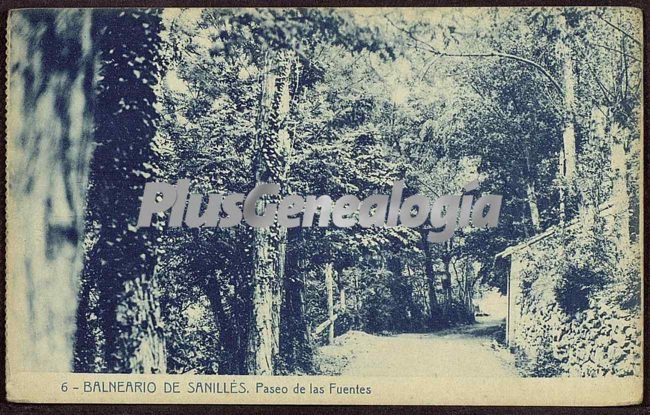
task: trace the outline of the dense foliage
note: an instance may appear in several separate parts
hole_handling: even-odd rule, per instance
[[[116,15],[98,34],[103,54],[98,103],[105,105],[105,118],[97,118],[98,149],[94,155],[89,204],[86,269],[79,322],[100,320],[78,336],[80,370],[151,370],[141,364],[134,369],[110,360],[121,353],[106,341],[125,320],[115,305],[138,280],[156,309],[133,305],[163,320],[153,328],[164,340],[165,370],[176,373],[314,373],[314,348],[328,338],[318,327],[329,320],[327,278],[332,277],[336,334],[352,329],[374,332],[426,331],[474,321],[474,299],[484,286],[505,288],[504,275],[492,271],[496,253],[544,231],[598,213],[612,198],[617,183],[624,183],[626,195],[639,195],[639,123],[641,68],[636,34],[640,27],[628,10],[579,9],[528,9],[435,10],[417,15],[405,10],[255,9],[193,9]],[[283,194],[368,196],[389,193],[394,180],[406,181],[405,196],[420,193],[433,199],[446,194],[478,198],[485,193],[504,195],[499,227],[487,229],[460,228],[448,243],[427,243],[425,230],[400,227],[303,228],[254,230],[246,226],[194,229],[165,227],[165,217],[151,234],[131,228],[143,183],[155,178],[172,182],[189,178],[191,193],[248,193],[258,181],[278,182]],[[555,290],[571,314],[586,307],[589,296],[612,282],[596,276],[617,274],[617,265],[637,240],[639,199],[618,197],[613,203],[625,205],[626,221],[617,223],[619,243],[597,250],[603,257],[589,262],[595,241],[580,239],[569,248],[575,263],[557,265],[565,273]],[[611,155],[622,147],[623,167],[609,169]],[[621,283],[631,287],[640,279],[633,273]],[[104,357],[82,356],[83,351],[95,350]],[[464,186],[476,179],[480,187],[465,191]],[[620,298],[627,306],[636,307],[633,299]],[[596,236],[602,221],[593,221]],[[92,310],[101,303],[102,315]]]

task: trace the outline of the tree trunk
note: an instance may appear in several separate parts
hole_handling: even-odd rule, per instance
[[[276,274],[276,278],[274,278],[272,287],[273,293],[272,318],[273,337],[272,352],[274,359],[274,366],[277,367],[279,363],[280,353],[280,341],[281,309],[283,298],[285,271],[286,248],[287,240],[287,229],[283,227],[278,229],[279,239],[278,252],[275,258],[276,262],[274,266]]]
[[[273,302],[274,284],[276,284],[271,250],[272,246],[270,233],[272,229],[266,228],[259,228],[255,230],[254,243],[254,265],[252,291],[252,313],[248,344],[246,365],[248,374],[263,375],[273,375],[273,350],[275,341],[273,337]]]
[[[563,102],[565,107],[565,112],[563,132],[563,142],[564,164],[561,172],[563,177],[570,182],[573,180],[576,170],[575,115],[575,71],[572,51],[567,43],[569,37],[566,19],[566,16],[560,16],[560,23],[559,21],[560,33],[557,46],[557,50],[562,67]]]
[[[435,329],[440,327],[440,319],[439,308],[436,296],[436,280],[431,252],[428,245],[427,236],[426,232],[422,232],[422,244],[425,256],[425,271],[427,283],[430,314],[430,323],[432,328]]]
[[[533,226],[534,231],[537,232],[540,230],[540,218],[537,200],[534,183],[534,178],[532,168],[531,169],[530,156],[528,151],[526,148],[526,171],[528,175],[526,182],[526,190],[530,213],[531,222]]]
[[[624,146],[624,141],[629,132],[621,127],[614,120],[609,129],[611,148],[611,167],[614,178],[612,200],[617,212],[616,219],[616,227],[620,248],[624,252],[628,251],[631,242],[630,231],[630,201],[627,182],[627,157]]]
[[[159,301],[158,277],[154,271],[152,276],[142,276],[119,283],[114,283],[114,289],[103,289],[100,293],[100,320],[105,341],[104,352],[104,358],[107,372],[126,373],[166,373],[166,348],[162,318]]]
[[[79,302],[76,317],[76,327],[74,349],[75,362],[74,367],[74,372],[89,373],[96,372],[101,365],[97,365],[97,357],[100,357],[101,352],[97,346],[100,342],[96,337],[96,313],[94,321],[90,320],[93,312],[93,308],[91,304],[91,292],[95,288],[94,283],[95,279],[82,275],[80,292],[78,298]]]
[[[560,171],[560,175],[563,179],[563,183],[560,188],[560,222],[564,223],[567,212],[567,206],[572,204],[571,197],[574,192],[573,182],[575,177],[577,160],[576,151],[575,114],[575,70],[572,51],[567,44],[568,37],[565,16],[560,16],[560,35],[557,47],[559,59],[562,64],[562,69],[563,101],[565,110],[563,132],[562,138],[563,144],[559,162]]]
[[[247,365],[249,333],[252,328],[250,325],[250,317],[252,313],[252,285],[251,276],[252,262],[248,256],[245,256],[236,260],[230,269],[234,287],[234,295],[229,305],[232,310],[232,317],[229,321],[229,331],[233,332],[236,339],[232,344],[236,344],[236,348],[232,351],[233,361],[228,363],[233,367],[233,372],[237,374],[247,374]],[[253,246],[253,229],[245,227],[242,231],[243,243],[248,246]]]
[[[219,375],[234,374],[240,374],[238,351],[240,350],[239,337],[237,331],[238,326],[236,322],[237,316],[232,313],[227,312],[224,303],[224,297],[221,291],[223,285],[215,276],[208,279],[206,286],[205,292],[210,302],[210,306],[216,321],[221,349],[218,371]]]
[[[131,347],[127,347],[128,367],[132,373],[166,373],[166,347],[164,335],[164,330],[158,296],[159,291],[158,285],[158,272],[154,271],[153,278],[137,278],[126,283],[125,290],[128,295],[122,305],[127,310],[119,310],[121,323],[132,328],[127,340]]]
[[[362,329],[361,309],[362,301],[362,296],[359,284],[359,277],[356,272],[352,274],[353,279],[352,284],[353,282],[354,296],[354,315],[353,320],[354,328],[358,330]]]
[[[452,277],[450,269],[450,264],[451,260],[447,255],[443,255],[444,272],[443,273],[444,277],[442,281],[443,288],[444,294],[445,292],[444,299],[445,301],[444,312],[446,323],[450,323],[451,314],[453,297],[452,296]]]
[[[532,224],[535,231],[540,231],[540,220],[539,211],[536,198],[535,189],[533,184],[529,182],[527,185],[527,195],[531,217]]]
[[[563,54],[564,103],[566,112],[563,133],[564,167],[564,176],[569,183],[573,180],[575,175],[577,162],[576,157],[576,144],[574,112],[575,104],[575,77],[573,57],[569,48],[564,43],[560,46]]]
[[[393,306],[392,319],[396,325],[396,328],[402,331],[407,331],[412,329],[416,320],[417,312],[413,297],[412,289],[407,278],[404,277],[403,272],[402,262],[399,257],[394,255],[387,259],[387,265],[392,275],[389,281],[389,286],[393,300]]]
[[[40,10],[11,10],[9,21],[9,78],[7,126],[7,297],[7,373],[22,371],[71,371],[73,363],[73,342],[78,289],[82,260],[84,208],[92,140],[92,110],[95,52],[90,41],[91,15],[87,10]]]
[[[274,222],[271,227],[254,228],[253,248],[252,305],[246,363],[247,374],[272,375],[274,371],[274,364],[278,357],[282,279],[284,272],[286,233]],[[292,144],[292,130],[289,125],[289,115],[294,107],[298,78],[298,66],[295,57],[289,53],[281,53],[277,55],[278,61],[271,69],[269,63],[271,59],[267,56],[261,82],[262,87],[260,113],[258,120],[257,155],[255,162],[255,181],[280,184],[281,191],[286,191],[289,160]],[[277,202],[279,197],[267,197],[260,199],[256,207],[257,213],[262,213],[269,203]]]
[[[282,306],[282,320],[283,328],[280,334],[281,357],[287,371],[291,373],[313,373],[313,341],[309,332],[304,301],[304,280],[299,271],[305,268],[305,264],[301,264],[295,257],[286,258],[291,263],[287,268],[287,274],[284,279],[284,300]]]
[[[91,187],[88,198],[88,222],[99,227],[95,260],[85,264],[86,274],[95,277],[99,296],[100,323],[105,341],[103,353],[107,371],[122,373],[158,373],[166,371],[166,357],[157,284],[159,277],[156,273],[157,255],[154,244],[160,235],[156,227],[136,229],[135,224],[139,207],[137,203],[145,183],[156,179],[155,166],[157,157],[151,145],[156,129],[157,114],[153,106],[156,100],[153,87],[161,73],[158,57],[158,47],[161,19],[157,10],[133,10],[130,14],[112,10],[93,10],[96,24],[93,33],[93,38],[101,52],[103,78],[97,90],[95,138],[98,143],[91,165]],[[147,179],[139,171],[150,172]],[[140,60],[141,55],[149,58]]]

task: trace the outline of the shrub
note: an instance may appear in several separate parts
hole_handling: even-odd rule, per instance
[[[602,271],[580,264],[568,263],[563,276],[557,282],[555,288],[555,292],[558,304],[566,314],[571,315],[589,308],[589,301],[591,294],[603,286],[606,280],[606,276]]]

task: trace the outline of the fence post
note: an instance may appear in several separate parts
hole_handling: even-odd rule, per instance
[[[333,289],[333,268],[331,263],[325,264],[325,280],[327,292],[327,298],[328,318],[330,322],[328,334],[328,344],[332,344],[334,339],[334,312]]]

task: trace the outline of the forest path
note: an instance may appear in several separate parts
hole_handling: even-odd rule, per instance
[[[372,335],[360,332],[350,332],[338,338],[334,345],[320,349],[334,358],[333,354],[345,353],[346,364],[340,371],[341,375],[354,376],[403,376],[450,377],[509,377],[518,376],[513,364],[511,355],[503,349],[490,348],[494,334],[499,328],[500,320],[489,320],[470,325],[433,333],[408,333],[386,336]]]

